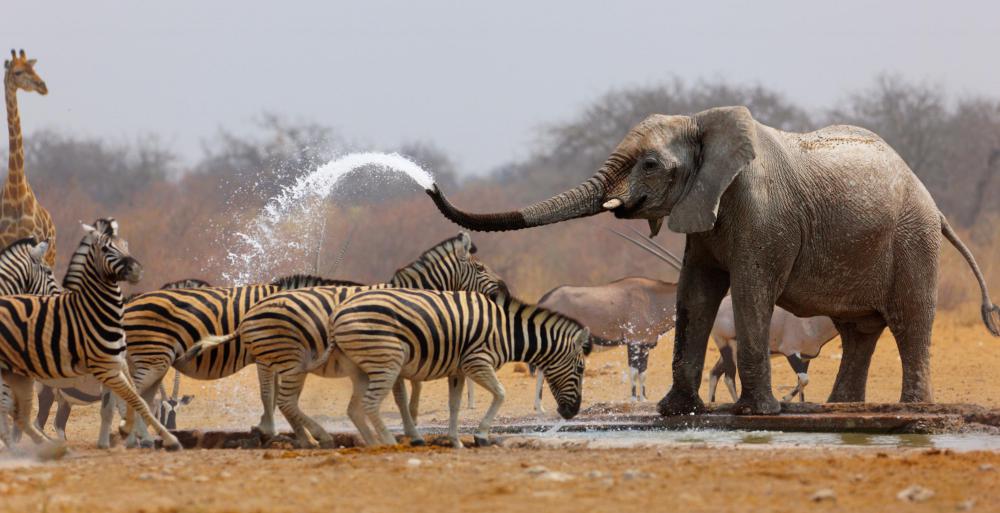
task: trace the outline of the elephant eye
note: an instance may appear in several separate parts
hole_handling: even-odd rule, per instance
[[[655,170],[659,167],[659,163],[656,159],[648,158],[643,161],[642,166],[643,170],[650,171]]]

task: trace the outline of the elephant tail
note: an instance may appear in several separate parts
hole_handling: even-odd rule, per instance
[[[989,331],[995,336],[1000,337],[1000,308],[991,302],[984,277],[971,252],[959,238],[945,218],[942,213],[941,218],[942,233],[945,237],[963,256],[972,270],[978,281],[981,290],[982,298],[982,316],[984,323]]]

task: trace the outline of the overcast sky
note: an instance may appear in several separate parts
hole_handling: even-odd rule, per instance
[[[43,127],[123,141],[142,133],[157,133],[188,161],[200,156],[200,142],[222,126],[239,131],[264,110],[331,125],[360,146],[389,146],[408,141],[432,141],[448,152],[463,172],[483,173],[502,163],[526,156],[540,124],[566,119],[607,89],[671,79],[722,78],[765,85],[812,109],[824,108],[884,70],[936,83],[957,94],[998,94],[1000,90],[1000,3],[941,1],[732,2],[598,1],[565,0],[312,2],[239,0],[136,2],[137,1],[12,1],[3,8],[3,47],[26,48],[49,87],[49,97],[20,94],[23,124],[28,132]]]

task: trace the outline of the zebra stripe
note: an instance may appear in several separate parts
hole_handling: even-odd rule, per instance
[[[506,286],[496,274],[472,255],[477,251],[468,233],[462,231],[457,236],[447,239],[427,250],[415,261],[397,271],[388,283],[361,287],[320,287],[284,292],[270,297],[252,308],[232,336],[207,338],[185,357],[230,346],[232,351],[239,351],[238,347],[246,348],[257,366],[264,412],[257,429],[268,435],[274,434],[273,415],[276,395],[283,414],[295,430],[300,443],[307,446],[315,443],[306,430],[322,444],[333,442],[331,436],[317,423],[299,409],[297,399],[302,389],[307,371],[327,377],[335,377],[344,375],[333,367],[309,369],[311,362],[325,351],[328,343],[329,319],[339,304],[357,292],[393,287],[416,287],[443,290],[475,290],[490,294],[506,291]],[[403,416],[409,431],[415,432],[412,421]],[[414,386],[414,411],[420,387]],[[274,390],[280,382],[280,390]]]
[[[233,332],[245,314],[251,307],[269,296],[293,286],[346,285],[358,285],[352,281],[327,279],[308,275],[296,275],[275,280],[272,284],[234,287],[210,287],[152,291],[138,296],[125,306],[124,325],[127,336],[128,360],[132,378],[138,391],[148,403],[152,404],[160,383],[172,366],[185,375],[197,379],[218,379],[232,374],[250,363],[248,354],[239,346],[232,352],[228,348],[189,360],[181,364],[175,364],[176,360],[198,341],[209,336],[218,336]],[[152,442],[141,425],[136,434],[143,437],[144,442]],[[110,423],[110,419],[102,418],[102,425]],[[129,444],[135,440],[130,434]]]
[[[128,243],[119,236],[117,222],[110,218],[97,223],[98,227],[83,225],[87,232],[73,256],[73,262],[83,261],[84,265],[71,275],[74,288],[56,296],[18,296],[0,297],[0,366],[9,371],[6,379],[14,396],[17,426],[39,444],[47,438],[27,419],[33,404],[33,380],[71,378],[91,374],[125,401],[130,409],[127,421],[130,425],[136,410],[149,425],[155,427],[163,439],[165,449],[180,449],[179,443],[152,415],[146,404],[136,393],[125,371],[125,331],[122,325],[123,299],[118,282],[125,280],[135,283],[141,277],[142,268],[138,261],[128,254]]]
[[[21,294],[42,295],[51,295],[60,292],[61,290],[53,275],[52,271],[44,261],[44,256],[50,244],[46,241],[39,243],[32,237],[17,240],[0,252],[0,295],[4,296]],[[9,448],[14,441],[14,434],[8,422],[8,418],[13,411],[13,395],[0,373],[0,437]]]
[[[352,379],[355,389],[348,413],[366,442],[394,444],[395,440],[381,419],[380,405],[391,388],[398,389],[397,381],[401,378],[419,382],[449,377],[450,399],[449,435],[455,447],[460,447],[457,425],[462,389],[466,376],[492,393],[494,399],[475,434],[477,443],[486,443],[489,428],[504,399],[504,388],[497,378],[496,370],[507,362],[520,361],[536,366],[543,370],[559,406],[558,411],[566,419],[579,412],[585,358],[592,346],[589,331],[577,322],[554,311],[523,303],[503,293],[494,300],[480,293],[464,291],[446,292],[406,289],[363,291],[344,302],[331,320],[330,343],[325,354]],[[375,430],[373,435],[365,421],[365,416]]]

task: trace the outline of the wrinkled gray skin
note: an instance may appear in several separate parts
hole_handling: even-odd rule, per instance
[[[556,311],[574,319],[590,329],[595,341],[594,347],[597,351],[623,345],[629,346],[629,362],[632,400],[645,401],[645,373],[649,350],[656,346],[659,337],[674,328],[674,312],[676,304],[676,284],[640,277],[627,277],[604,285],[583,287],[566,285],[557,287],[543,295],[538,305]],[[540,409],[538,402],[540,388],[536,393],[536,409]]]
[[[842,337],[845,352],[829,401],[863,401],[871,356],[878,337],[887,325],[896,338],[903,369],[901,402],[931,401],[929,350],[936,295],[939,251],[942,233],[963,254],[979,281],[983,297],[982,316],[992,334],[1000,336],[1000,310],[991,302],[983,279],[970,252],[955,235],[923,185],[894,150],[872,132],[853,126],[832,126],[805,134],[782,132],[755,121],[746,107],[721,107],[686,116],[651,115],[631,130],[595,175],[576,188],[522,210],[493,214],[470,214],[454,208],[436,188],[428,192],[444,215],[467,228],[478,230],[514,230],[612,211],[617,217],[647,219],[654,235],[668,214],[670,230],[688,235],[679,283],[672,388],[658,405],[663,415],[705,411],[698,392],[709,334],[722,297],[731,290],[735,307],[742,392],[734,410],[743,414],[776,414],[781,407],[772,394],[767,340],[770,319],[775,303],[800,317],[831,316]]]

